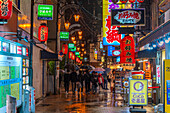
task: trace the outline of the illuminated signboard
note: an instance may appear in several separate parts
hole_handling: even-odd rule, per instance
[[[143,106],[148,104],[148,82],[147,80],[139,79],[141,80],[135,79],[131,79],[130,81],[129,100],[129,105],[139,105]]]
[[[115,31],[116,27],[115,26],[111,26],[111,15],[110,17],[111,13],[111,9],[115,9],[119,8],[121,4],[120,5],[116,4],[113,3],[112,0],[103,0],[103,45],[120,45],[121,35],[117,33],[119,32],[116,30]]]
[[[38,5],[38,20],[53,20],[53,5]]]
[[[77,51],[76,50],[76,48],[75,45],[73,49],[70,50],[73,52]]]
[[[60,40],[63,41],[69,41],[69,32],[60,32]]]
[[[69,43],[68,46],[69,49],[73,49],[74,47],[74,43]]]
[[[48,27],[44,25],[41,25],[38,30],[38,37],[39,41],[43,42],[41,41],[47,41],[48,37]]]
[[[107,51],[108,55],[108,56],[112,56],[112,51],[116,49],[114,48],[116,47],[108,46],[108,53]]]
[[[80,55],[79,52],[75,52],[75,55],[78,56]]]
[[[120,57],[119,55],[116,59],[116,62],[120,62]]]
[[[111,16],[112,16],[111,21],[111,25],[114,26],[121,26],[123,25],[130,26],[134,25],[143,26],[145,25],[145,10],[143,9],[112,9]]]
[[[135,65],[135,46],[133,38],[130,36],[126,36],[125,38],[121,40],[120,47],[121,51],[120,58],[120,63],[123,65],[121,66],[127,69],[133,69]]]
[[[160,84],[160,76],[161,72],[160,74],[161,69],[160,65],[156,65],[156,83],[159,84]]]

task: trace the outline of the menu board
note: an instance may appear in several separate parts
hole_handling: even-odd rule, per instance
[[[21,70],[22,66],[22,59],[21,57],[17,57],[2,55],[0,55],[0,93],[1,91],[0,96],[0,111],[5,112],[6,112],[6,95],[10,95],[16,97],[17,101],[17,106],[21,105],[22,89],[21,71],[22,72]]]

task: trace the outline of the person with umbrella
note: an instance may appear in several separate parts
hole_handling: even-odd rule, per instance
[[[84,73],[85,81],[85,85],[86,93],[89,93],[90,91],[90,80],[91,82],[90,77],[88,70],[87,69]]]
[[[69,87],[70,77],[70,70],[66,69],[64,70],[66,70],[64,76],[64,81],[65,91],[67,95],[69,91]]]
[[[94,95],[96,92],[97,94],[97,83],[98,81],[96,77],[97,72],[94,72],[93,70],[91,77],[92,87]]]
[[[99,74],[98,78],[99,86],[99,92],[100,90],[100,86],[101,86],[103,90],[103,86],[104,80],[102,74]]]
[[[76,86],[77,78],[77,74],[75,69],[71,74],[71,78],[72,86],[72,90],[73,94],[75,94]]]
[[[104,73],[101,75],[103,75],[104,83],[104,89],[108,90],[107,85],[108,82],[107,77],[108,79],[107,74],[105,70]]]

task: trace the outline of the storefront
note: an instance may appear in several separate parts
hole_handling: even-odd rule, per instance
[[[1,93],[0,94],[0,111],[5,113],[6,111],[6,95],[10,95],[16,98],[17,102],[17,107],[18,107],[22,105],[22,101],[23,89],[28,89],[29,85],[29,56],[28,58],[29,52],[29,48],[26,46],[19,43],[14,42],[3,38],[4,37],[0,37],[0,92],[3,92]]]

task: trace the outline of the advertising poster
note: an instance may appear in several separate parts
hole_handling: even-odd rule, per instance
[[[165,79],[164,84],[164,98],[165,96],[164,107],[165,105],[164,112],[165,112],[169,113],[170,109],[170,75],[169,77],[170,73],[170,59],[166,59],[164,62],[164,75]]]
[[[156,83],[159,84],[160,84],[160,73],[161,75],[160,71],[161,71],[160,65],[156,65]]]
[[[22,88],[21,71],[22,63],[22,59],[21,57],[17,57],[2,55],[0,55],[0,93],[1,91],[0,96],[0,112],[5,113],[6,111],[6,100],[7,95],[10,95],[15,97],[17,102],[17,106],[21,105]]]
[[[131,81],[130,79],[130,86],[129,101],[129,105],[139,105],[143,106],[148,104],[148,81],[143,79],[143,80],[132,79]]]

